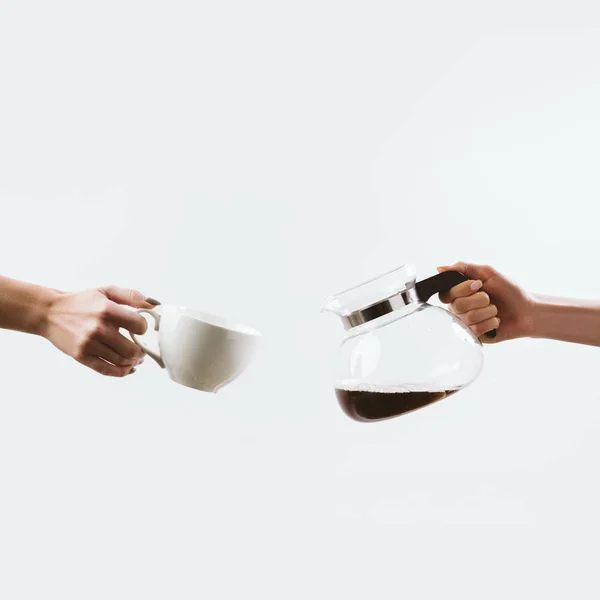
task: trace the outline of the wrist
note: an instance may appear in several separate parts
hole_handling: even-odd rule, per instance
[[[533,338],[541,338],[545,337],[545,330],[547,329],[548,311],[548,304],[544,301],[544,297],[538,294],[530,294],[531,302],[531,315],[529,325],[529,333],[528,337]]]
[[[542,299],[537,295],[521,291],[521,297],[518,302],[514,302],[509,311],[509,315],[511,326],[511,332],[508,339],[527,338],[533,338],[538,337],[538,332],[540,329],[540,323],[539,318],[542,307]]]
[[[32,333],[47,338],[51,323],[51,319],[52,311],[57,301],[63,294],[63,292],[48,288],[41,288],[35,303],[31,321]]]
[[[585,305],[577,306],[574,302],[564,298],[537,294],[533,298],[532,323],[532,333],[530,337],[542,339],[552,339],[569,341],[581,326],[580,319],[587,311]]]

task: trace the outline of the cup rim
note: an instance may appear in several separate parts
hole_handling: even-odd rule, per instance
[[[262,334],[257,330],[248,326],[214,314],[190,307],[182,305],[164,305],[160,308],[164,310],[174,310],[184,316],[222,330],[252,337],[262,337]]]

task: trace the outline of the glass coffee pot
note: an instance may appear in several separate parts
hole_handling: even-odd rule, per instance
[[[464,324],[445,309],[429,304],[428,300],[435,294],[446,291],[467,279],[462,273],[448,271],[418,282],[411,266],[405,265],[328,299],[323,309],[341,317],[346,332],[339,351],[335,387],[337,398],[344,412],[354,420],[365,422],[384,420],[410,412],[440,400],[467,386],[477,378],[483,366],[482,344]]]

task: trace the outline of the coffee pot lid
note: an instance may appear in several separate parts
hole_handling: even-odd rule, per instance
[[[346,330],[363,324],[412,303],[420,301],[415,287],[416,277],[414,268],[409,265],[403,265],[346,290],[332,297],[325,304],[322,310],[336,313],[342,320]]]
[[[467,280],[467,276],[455,271],[445,271],[423,280],[416,282],[415,269],[409,265],[404,265],[338,294],[329,299],[324,306],[323,310],[335,313],[342,319],[345,329],[350,329],[368,322],[413,303],[426,302],[435,294],[445,291],[462,282]]]

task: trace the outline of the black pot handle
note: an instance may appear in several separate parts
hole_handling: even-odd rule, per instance
[[[420,301],[426,302],[434,295],[439,293],[448,291],[453,287],[469,279],[460,272],[454,271],[446,271],[416,283],[415,288]],[[493,330],[484,335],[487,337],[492,338],[496,337],[497,331]]]

